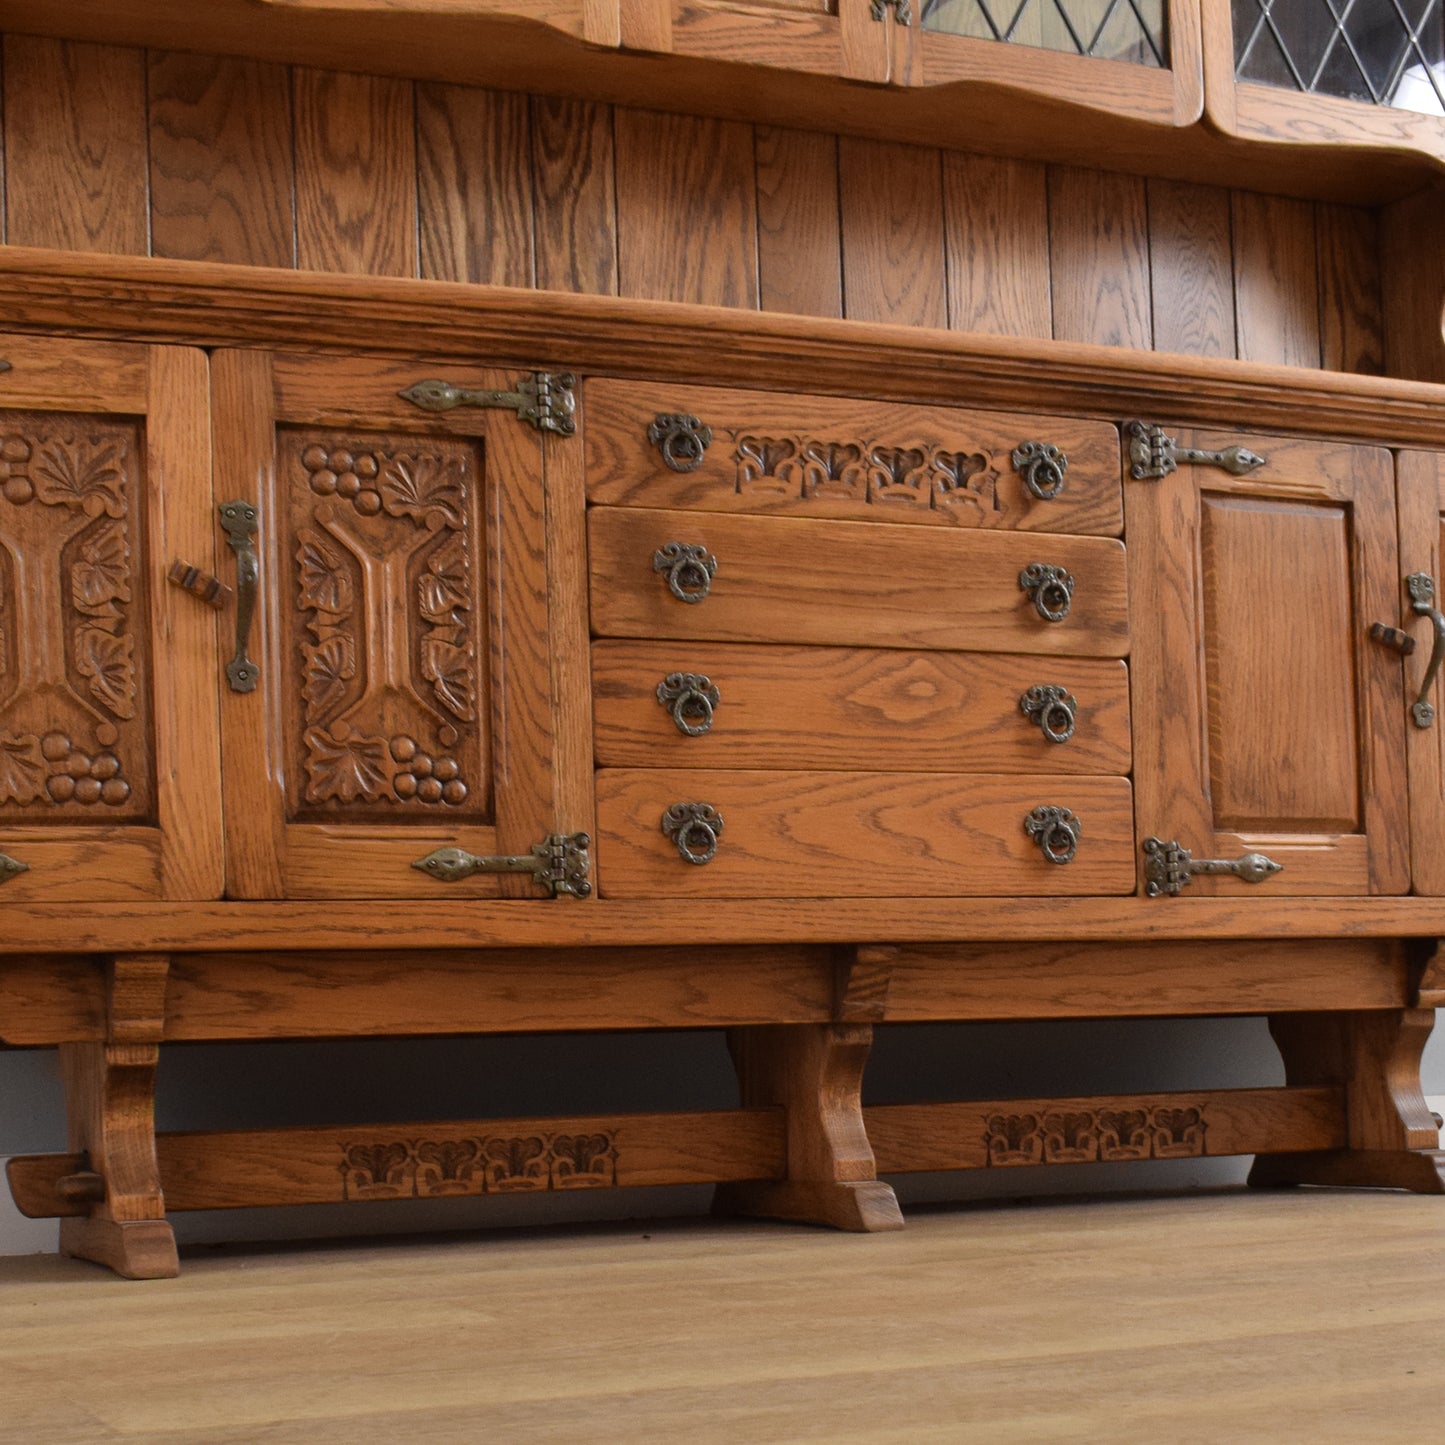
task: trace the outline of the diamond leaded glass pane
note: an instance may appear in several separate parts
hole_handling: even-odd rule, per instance
[[[1445,0],[1232,0],[1237,77],[1305,92],[1330,95],[1434,114],[1445,114]]]
[[[1157,67],[1167,66],[1165,0],[924,0],[921,13],[923,29]]]

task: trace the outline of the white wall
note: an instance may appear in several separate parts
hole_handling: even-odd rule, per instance
[[[164,1050],[158,1090],[159,1128],[225,1128],[731,1107],[737,1103],[732,1071],[720,1033],[171,1046]],[[896,1026],[879,1029],[867,1079],[867,1102],[1016,1097],[1271,1085],[1284,1079],[1262,1019],[1082,1022],[1073,1024]],[[504,1200],[472,1199],[175,1215],[181,1242],[314,1237],[705,1212],[709,1188],[613,1191]],[[1241,1181],[1245,1160],[1186,1161],[908,1176],[895,1181],[904,1201],[1178,1187]],[[53,1051],[0,1051],[0,1155],[61,1150],[65,1142],[61,1089]],[[0,1255],[55,1249],[56,1223],[23,1220],[0,1189]],[[1445,1031],[1437,1031],[1424,1059],[1425,1093],[1445,1095]]]

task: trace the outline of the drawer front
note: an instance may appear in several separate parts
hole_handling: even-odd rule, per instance
[[[602,769],[598,774],[598,863],[601,895],[619,898],[717,898],[871,896],[1043,896],[1132,893],[1134,886],[1131,787],[1124,778],[941,774]],[[701,867],[684,858],[662,827],[663,815],[676,804],[709,803],[722,817],[715,856]],[[1069,863],[1050,863],[1024,824],[1032,810],[1042,804],[1070,809],[1080,824],[1077,854]],[[698,833],[686,841],[698,852],[704,840]]]
[[[1035,531],[1120,536],[1122,513],[1119,437],[1113,424],[1082,419],[597,379],[588,383],[586,439],[589,498],[601,503]]]
[[[598,636],[681,638],[1119,657],[1128,651],[1124,545],[1114,539],[956,531],[624,508],[594,508],[589,515],[592,626]],[[673,594],[662,555],[672,542],[700,548],[717,563],[702,600],[684,601]],[[1066,618],[1047,621],[1020,583],[1020,573],[1035,563],[1060,568],[1074,580]],[[698,592],[696,577],[682,577],[683,591]]]
[[[1131,769],[1127,669],[1122,661],[1095,659],[1048,661],[1023,655],[600,640],[592,645],[596,760],[606,766],[796,769],[801,762],[818,769],[956,772],[962,770],[1124,775]],[[1047,718],[1020,704],[1033,689],[1053,686],[1065,694]],[[706,681],[691,683],[666,681],[677,673]],[[1052,706],[1035,693],[1032,703]]]

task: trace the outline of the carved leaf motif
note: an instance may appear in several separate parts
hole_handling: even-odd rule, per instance
[[[398,456],[389,461],[382,478],[381,493],[386,514],[394,517],[404,515],[433,528],[443,525],[452,529],[460,526],[463,501],[462,481],[455,463],[434,455],[423,454],[415,456]]]
[[[785,466],[797,453],[797,445],[792,439],[748,436],[740,436],[737,441],[736,460],[738,465],[737,490],[741,491],[765,478],[790,484],[794,468]]]
[[[388,786],[386,767],[387,751],[385,739],[353,733],[339,739],[331,733],[312,727],[303,737],[308,754],[306,767],[309,777],[306,796],[310,802],[338,801],[348,803],[360,798],[373,802]]]
[[[131,600],[129,563],[130,549],[124,525],[117,521],[108,523],[81,548],[80,559],[73,565],[71,574],[72,602],[80,610],[93,614],[98,611],[114,613],[105,605],[114,601],[127,603]]]
[[[470,593],[468,560],[461,534],[457,533],[430,558],[427,570],[419,580],[419,608],[426,621],[433,624],[453,624],[457,622],[456,612],[470,609]]]
[[[351,580],[344,567],[342,556],[322,534],[312,529],[299,530],[297,554],[301,603],[305,607],[334,616],[347,616],[352,608]]]
[[[46,779],[46,765],[37,735],[0,734],[0,803],[12,801],[24,805],[31,803],[42,795]]]
[[[485,1154],[492,1168],[489,1172],[498,1180],[524,1178],[538,1174],[534,1163],[542,1158],[546,1147],[543,1139],[535,1135],[506,1138],[491,1138],[486,1141]]]
[[[913,500],[919,496],[922,478],[918,473],[925,461],[925,455],[920,449],[879,446],[872,449],[870,455],[876,497],[880,500]]]
[[[469,649],[452,643],[438,636],[424,638],[422,645],[423,674],[432,684],[438,700],[459,719],[470,722],[474,716],[471,662]]]
[[[45,443],[32,467],[31,476],[38,497],[44,503],[81,509],[93,516],[103,513],[116,519],[126,513],[124,490],[125,479],[123,442],[112,439],[101,442],[78,440],[55,440]]]
[[[356,668],[354,642],[350,635],[335,632],[317,647],[306,649],[303,692],[307,705],[308,721],[323,716],[345,697],[347,684],[355,675]]]
[[[404,1143],[360,1144],[347,1147],[345,1153],[346,1166],[370,1178],[360,1182],[367,1183],[384,1184],[392,1182],[392,1175],[408,1161],[408,1151]]]
[[[132,639],[126,634],[116,634],[94,625],[77,628],[75,636],[76,666],[81,676],[88,679],[91,693],[118,718],[128,720],[134,716],[135,676]]]
[[[450,1140],[446,1141],[429,1141],[421,1143],[416,1151],[418,1160],[434,1166],[441,1181],[457,1181],[470,1176],[471,1170],[465,1167],[478,1162],[480,1152],[478,1142],[474,1140]]]

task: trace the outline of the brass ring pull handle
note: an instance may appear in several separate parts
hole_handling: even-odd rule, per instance
[[[676,846],[680,856],[689,863],[699,866],[706,865],[716,856],[719,836],[724,828],[722,814],[711,804],[695,803],[676,803],[666,810],[661,819],[661,830]]]
[[[1019,698],[1021,713],[1037,723],[1047,741],[1057,744],[1067,743],[1075,733],[1077,701],[1062,687],[1055,685],[1035,685]]]
[[[247,646],[257,598],[260,567],[255,541],[260,513],[255,505],[243,499],[221,505],[217,511],[229,545],[237,556],[237,578],[236,649],[232,660],[226,664],[226,672],[232,690],[239,693],[255,691],[259,678],[259,666],[247,656]]]
[[[1038,500],[1053,500],[1063,492],[1068,462],[1067,456],[1055,445],[1035,440],[1023,442],[1011,455],[1012,465],[1020,474],[1027,490]]]
[[[30,865],[23,862],[5,853],[0,853],[0,886],[22,873],[29,870]]]
[[[1429,728],[1435,719],[1436,709],[1428,699],[1445,658],[1445,616],[1435,605],[1435,583],[1427,573],[1412,573],[1405,579],[1413,613],[1430,618],[1433,630],[1433,646],[1417,699],[1411,706],[1411,714],[1416,727],[1423,729]]]
[[[1068,616],[1075,584],[1074,578],[1065,569],[1048,564],[1034,562],[1025,567],[1018,575],[1019,588],[1028,594],[1039,616],[1048,622],[1061,622]]]
[[[712,428],[694,415],[658,413],[648,427],[647,436],[650,443],[658,447],[664,464],[675,472],[684,473],[695,471],[702,463],[706,449],[712,443],[713,435]]]
[[[1042,805],[1033,809],[1024,821],[1025,830],[1038,845],[1045,860],[1051,864],[1066,865],[1074,861],[1082,831],[1080,821],[1069,809],[1051,805]]]
[[[679,732],[690,737],[700,736],[708,732],[712,724],[715,710],[721,701],[719,690],[706,675],[675,672],[667,675],[657,687],[656,696],[659,703],[669,710]]]
[[[712,579],[718,568],[717,558],[708,553],[705,546],[672,541],[655,551],[653,557],[653,571],[659,573],[665,573],[668,586],[674,597],[683,602],[693,604],[703,601],[709,594]]]

